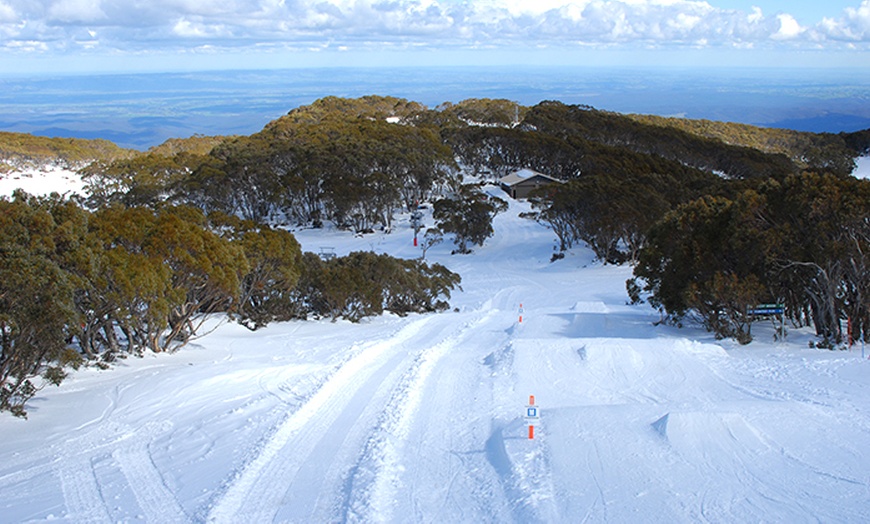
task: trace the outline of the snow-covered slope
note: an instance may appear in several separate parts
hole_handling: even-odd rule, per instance
[[[43,167],[29,167],[0,175],[0,196],[9,196],[17,189],[21,189],[32,195],[47,195],[53,192],[61,194],[84,194],[85,185],[80,175],[74,171],[58,166],[47,166]]]
[[[456,310],[434,315],[386,316],[357,323],[318,321],[277,324],[253,333],[230,323],[177,354],[128,359],[109,371],[90,369],[77,372],[59,388],[45,389],[30,405],[29,421],[0,416],[0,520],[7,522],[531,522],[748,522],[870,522],[870,364],[857,348],[847,353],[808,349],[807,334],[792,330],[786,342],[773,342],[769,325],[754,326],[757,341],[745,348],[714,340],[702,330],[653,326],[659,316],[647,306],[627,306],[624,285],[631,269],[600,265],[582,248],[551,264],[555,236],[538,224],[518,217],[528,206],[513,202],[509,211],[496,218],[496,235],[470,256],[450,256],[447,242],[430,250],[427,257],[463,274],[463,290],[452,298]],[[339,231],[298,231],[304,249],[371,250],[407,257],[418,256],[406,218],[390,235],[353,236]],[[531,441],[524,418],[530,394],[541,412]]]
[[[870,179],[870,156],[861,156],[856,159],[856,167],[852,174],[854,177],[864,179]]]

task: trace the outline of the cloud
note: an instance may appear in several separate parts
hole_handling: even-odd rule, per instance
[[[177,35],[184,38],[194,38],[198,39],[213,38],[231,38],[231,34],[225,26],[221,24],[208,24],[183,18],[178,20],[172,28],[172,32]]]
[[[865,51],[870,45],[870,0],[863,0],[859,7],[844,10],[838,18],[826,18],[814,26],[801,26],[790,13],[768,16],[755,6],[750,12],[716,7],[713,0],[245,0],[0,0],[0,44],[9,48],[12,41],[43,42],[46,50],[70,48],[84,29],[100,27],[100,48],[124,51],[167,51],[191,49],[305,48],[359,49],[417,47],[461,49],[527,46],[533,48],[576,46],[706,47],[751,48],[770,46],[854,46]]]
[[[786,14],[779,14],[777,16],[780,26],[778,31],[772,35],[771,38],[777,40],[789,40],[794,39],[801,35],[805,30],[792,15]]]
[[[856,42],[866,42],[870,41],[870,0],[863,0],[861,4],[858,8],[848,8],[844,10],[844,16],[838,19],[825,18],[819,25],[820,30],[823,35],[834,40],[842,40]]]
[[[39,41],[12,40],[5,43],[6,50],[21,51],[29,53],[36,52],[44,52],[48,50],[48,46],[45,42]]]
[[[11,23],[16,22],[18,18],[15,10],[10,6],[3,2],[0,2],[0,24]]]
[[[107,18],[101,7],[101,0],[60,0],[51,4],[48,9],[47,16],[49,21],[65,23],[91,22]]]

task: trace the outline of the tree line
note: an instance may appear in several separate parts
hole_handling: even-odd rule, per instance
[[[647,245],[641,252],[629,288],[637,299],[641,291],[648,293],[651,302],[676,321],[690,314],[697,315],[708,329],[720,337],[732,337],[745,344],[750,341],[754,305],[762,303],[784,304],[784,316],[796,326],[813,326],[823,347],[835,347],[848,339],[870,341],[870,181],[807,172],[776,180],[772,179],[729,197],[706,196],[680,206],[667,214],[651,228]]]
[[[97,160],[109,162],[119,159],[135,156],[135,151],[121,148],[108,140],[98,139],[93,140],[70,138],[51,138],[36,136],[24,133],[0,132],[0,174],[28,167],[41,167],[48,164],[58,164],[73,169]]]
[[[17,192],[12,199],[0,199],[0,409],[24,416],[24,406],[42,384],[61,382],[65,366],[91,362],[104,364],[127,355],[178,350],[200,334],[211,313],[225,314],[253,330],[274,321],[314,317],[357,319],[387,310],[399,315],[444,310],[452,289],[459,285],[459,276],[436,264],[395,259],[386,255],[359,253],[329,261],[302,252],[291,232],[219,212],[208,213],[188,205],[167,205],[156,208],[115,204],[90,211],[75,202],[56,196],[39,198]]]
[[[441,266],[362,252],[328,261],[302,252],[294,237],[282,226],[321,227],[327,222],[358,233],[391,229],[397,211],[414,211],[420,202],[432,202],[436,226],[425,233],[424,250],[451,234],[458,253],[466,253],[492,235],[492,218],[506,207],[463,176],[491,179],[521,168],[534,168],[566,182],[543,189],[533,198],[539,220],[553,228],[563,250],[583,241],[603,262],[637,264],[629,294],[639,300],[643,294],[673,320],[696,314],[716,334],[749,340],[748,306],[759,301],[783,301],[794,324],[814,324],[822,340],[834,345],[844,338],[838,321],[850,317],[853,338],[867,337],[867,183],[844,176],[858,152],[868,150],[867,132],[815,139],[801,162],[781,152],[771,153],[688,131],[691,126],[657,125],[584,106],[545,102],[529,108],[504,100],[475,99],[430,109],[405,99],[372,96],[353,100],[330,97],[293,110],[252,136],[177,139],[143,154],[101,158],[84,170],[89,195],[80,201],[17,195],[0,201],[0,277],[0,408],[24,414],[24,403],[41,383],[60,382],[65,365],[89,361],[104,363],[122,355],[175,350],[199,334],[210,313],[226,314],[254,330],[276,320],[313,317],[357,319],[389,310],[397,314],[442,310],[461,279]]]

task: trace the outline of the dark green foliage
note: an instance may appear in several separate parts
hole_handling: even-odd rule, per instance
[[[635,260],[638,252],[644,245],[647,231],[672,205],[669,199],[675,197],[675,192],[668,190],[677,185],[670,177],[626,173],[609,175],[605,174],[584,176],[560,186],[554,186],[540,190],[535,205],[543,209],[538,218],[553,229],[560,241],[560,250],[564,251],[579,241],[585,242],[602,262],[619,264],[627,260]]]
[[[0,411],[7,410],[18,416],[25,416],[24,404],[46,383],[57,384],[63,378],[62,359],[66,339],[77,318],[73,303],[73,280],[56,261],[65,255],[67,235],[66,224],[58,223],[50,212],[53,203],[52,199],[38,200],[17,192],[13,201],[0,200]]]
[[[532,108],[522,124],[556,137],[577,138],[603,145],[621,148],[643,154],[656,156],[707,171],[718,171],[733,179],[779,177],[796,172],[798,168],[783,154],[768,154],[752,148],[729,145],[721,141],[696,135],[671,127],[662,127],[645,124],[617,114],[596,110],[586,107],[565,105],[558,102],[544,102]]]
[[[272,123],[258,134],[223,143],[211,152],[210,159],[194,170],[186,186],[185,196],[191,202],[209,211],[218,210],[259,222],[281,213],[295,222],[319,225],[326,219],[354,231],[367,231],[376,227],[391,228],[394,210],[411,207],[416,202],[427,198],[438,182],[454,166],[450,149],[443,144],[437,132],[427,127],[388,122],[387,117],[400,117],[422,109],[419,105],[396,99],[369,97],[356,101],[330,98],[292,112],[287,116]]]
[[[136,206],[140,205],[154,207],[175,198],[179,192],[181,183],[204,161],[201,156],[183,152],[173,156],[151,153],[108,163],[93,163],[82,171],[89,196],[88,203],[91,209],[119,203],[129,206]]]
[[[123,149],[111,142],[102,139],[90,140],[71,138],[50,138],[21,133],[0,132],[0,167],[10,164],[15,165],[37,165],[60,162],[70,167],[96,161],[101,162],[110,162],[117,159],[134,157],[136,151]]]
[[[206,155],[217,146],[226,141],[237,138],[233,136],[206,136],[198,134],[185,139],[173,138],[168,139],[159,145],[148,149],[147,154],[155,154],[167,157],[174,157],[181,153],[188,153],[194,155]]]
[[[669,214],[652,229],[635,271],[652,303],[676,318],[691,310],[700,314],[707,327],[721,336],[735,337],[743,343],[751,339],[746,311],[753,304],[764,302],[785,303],[787,316],[797,325],[813,324],[824,344],[834,346],[843,342],[842,321],[851,318],[852,338],[868,340],[868,300],[870,285],[870,183],[852,178],[807,173],[761,184],[757,190],[743,192],[733,199],[705,198],[686,205]]]
[[[303,269],[302,254],[300,247],[294,236],[286,231],[220,214],[215,214],[210,217],[210,222],[243,249],[250,268],[241,280],[241,291],[237,307],[234,312],[240,322],[251,329],[257,329],[275,321],[289,320],[298,316],[295,302],[299,298],[296,289]]]
[[[757,227],[752,199],[747,196],[738,203],[723,198],[707,197],[685,205],[670,213],[651,230],[648,247],[642,250],[635,274],[645,282],[653,304],[678,317],[692,309],[699,314],[706,327],[721,337],[733,337],[744,343],[751,340],[749,319],[747,309],[766,298],[765,289],[757,275],[765,273],[765,259],[762,251],[765,241],[762,230]]]
[[[502,177],[517,169],[527,166],[533,166],[551,176],[562,179],[568,179],[576,177],[589,165],[587,155],[589,147],[587,143],[521,128],[513,128],[465,126],[444,131],[445,139],[461,162],[476,175],[491,173],[496,177]]]
[[[865,155],[870,154],[870,129],[849,133],[842,133],[839,135],[843,140],[847,147],[852,151],[855,156]]]
[[[457,246],[456,252],[462,254],[470,253],[469,243],[482,246],[485,240],[493,235],[492,220],[497,213],[504,211],[508,207],[502,199],[488,196],[480,190],[480,184],[462,184],[460,180],[453,193],[446,198],[434,202],[433,218],[437,221],[438,227],[443,233],[454,233],[454,241]]]
[[[300,316],[312,315],[346,319],[355,322],[367,316],[377,315],[389,311],[402,316],[414,312],[422,313],[445,310],[448,306],[444,299],[449,299],[451,290],[460,284],[460,277],[438,264],[429,265],[419,260],[407,260],[366,252],[354,252],[347,256],[324,261],[312,253],[305,253],[303,260],[303,271],[295,313]]]
[[[266,129],[283,127],[301,123],[322,123],[332,120],[384,120],[391,117],[406,119],[425,111],[425,107],[418,103],[399,98],[386,96],[369,95],[355,99],[351,99],[329,96],[318,100],[309,105],[294,109],[285,116],[267,125]]]
[[[800,176],[791,177],[780,183],[771,183],[762,188],[766,199],[765,219],[776,226],[777,240],[770,245],[768,255],[773,264],[772,286],[785,298],[795,322],[811,321],[820,337],[832,345],[843,342],[842,321],[851,317],[854,340],[870,340],[870,241],[870,181],[851,178],[807,173]]]
[[[168,318],[169,330],[162,338],[161,346],[154,347],[154,351],[173,350],[186,342],[198,331],[199,325],[194,319],[204,320],[206,314],[234,310],[240,302],[241,282],[250,268],[243,249],[239,244],[227,240],[211,231],[204,216],[198,209],[187,207],[175,207],[162,209],[156,216],[153,229],[147,232],[144,248],[146,254],[160,260],[172,270],[171,282],[173,291],[183,296],[180,302],[171,305]]]
[[[630,119],[652,126],[676,129],[700,137],[717,140],[726,144],[759,150],[765,153],[786,155],[799,169],[822,170],[837,174],[844,175],[850,174],[854,167],[853,158],[862,150],[848,143],[848,139],[860,133],[834,135],[826,133],[819,134],[774,128],[764,128],[737,123],[662,117],[650,115],[625,115]]]
[[[299,247],[291,235],[241,223],[228,239],[218,235],[197,208],[166,206],[157,211],[146,208],[107,207],[93,214],[58,196],[39,199],[17,192],[13,201],[0,200],[0,409],[24,415],[24,403],[44,384],[62,381],[64,366],[84,359],[110,361],[124,354],[178,349],[195,336],[208,313],[250,310],[241,306],[256,302],[262,311],[268,298],[286,291],[298,280]]]
[[[464,122],[476,125],[511,127],[518,125],[529,109],[513,101],[502,99],[485,99],[468,99],[455,104],[445,103],[438,107],[438,111],[444,114],[451,115]]]
[[[96,243],[92,258],[93,269],[81,272],[83,281],[77,293],[77,304],[84,318],[80,339],[81,350],[92,359],[101,354],[109,360],[118,352],[171,351],[183,346],[196,332],[208,313],[232,310],[240,303],[242,278],[250,269],[241,246],[214,233],[199,210],[186,207],[164,207],[158,212],[142,208],[115,207],[101,209],[90,218],[90,232]],[[116,329],[123,333],[123,343],[117,335]]]
[[[460,278],[441,266],[361,252],[325,263],[310,254],[304,260],[298,243],[289,232],[219,213],[205,216],[199,209],[187,206],[133,207],[114,205],[91,212],[57,196],[39,199],[18,192],[12,201],[0,199],[0,409],[25,416],[24,404],[45,384],[57,384],[65,377],[64,367],[86,360],[103,365],[125,355],[177,350],[199,334],[203,323],[211,313],[228,313],[253,330],[274,321],[315,315],[354,320],[388,311],[401,315],[442,310]]]

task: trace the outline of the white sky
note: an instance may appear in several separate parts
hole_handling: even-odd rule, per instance
[[[147,0],[0,0],[0,72],[169,70],[211,68],[358,65],[437,65],[502,64],[597,65],[603,63],[632,63],[636,65],[717,65],[870,67],[870,0],[706,0]]]

